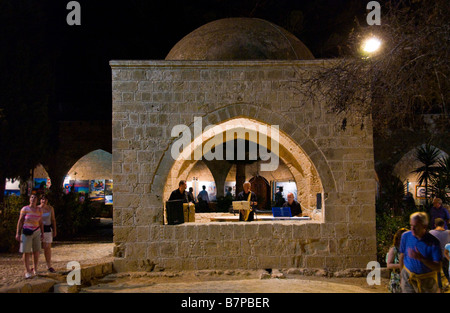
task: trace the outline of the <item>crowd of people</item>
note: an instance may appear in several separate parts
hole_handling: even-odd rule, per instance
[[[201,190],[196,198],[193,192],[193,187],[190,187],[187,191],[187,184],[185,180],[181,180],[179,183],[179,187],[172,192],[168,201],[181,200],[186,203],[191,203],[195,204],[196,210],[198,212],[209,212],[209,204],[210,202],[208,193],[204,184],[202,187],[202,192]]]
[[[55,271],[51,263],[51,245],[55,236],[57,235],[54,208],[48,203],[48,199],[45,195],[41,196],[38,203],[38,196],[35,194],[31,194],[28,205],[24,206],[21,210],[17,225],[15,239],[20,242],[20,246],[19,250],[23,255],[23,260],[25,268],[25,278],[30,278],[37,275],[40,253],[43,248],[48,271],[53,273]],[[31,257],[33,260],[33,268],[30,263]]]
[[[403,228],[399,229],[394,236],[393,244],[386,256],[387,268],[391,270],[390,280],[388,286],[389,291],[393,293],[401,293],[444,292],[449,288],[450,232],[447,227],[450,220],[450,215],[448,211],[442,204],[442,199],[435,198],[430,213],[430,217],[424,212],[415,212],[410,217],[410,230]],[[39,202],[37,194],[31,194],[28,204],[21,209],[16,231],[16,240],[20,242],[20,251],[23,255],[23,261],[25,269],[25,278],[30,278],[37,274],[40,254],[43,248],[48,272],[55,272],[52,266],[51,255],[51,246],[53,239],[57,234],[54,208],[48,202],[48,198],[44,195],[40,197]],[[243,186],[243,191],[236,196],[236,200],[250,201],[250,215],[246,218],[241,217],[240,220],[251,221],[258,202],[256,194],[251,191],[251,183],[245,182]],[[191,190],[186,192],[187,185],[185,181],[180,181],[179,188],[172,192],[169,200],[183,200],[183,202],[196,202]],[[282,205],[291,207],[292,215],[301,216],[302,212],[300,205],[294,198],[293,194],[287,194],[287,201]],[[197,201],[210,202],[204,185],[203,190],[198,194]],[[446,277],[447,285],[443,283],[442,277]],[[33,267],[30,263],[32,257]]]
[[[192,187],[191,186],[187,192],[187,184],[185,180],[181,180],[177,189],[173,190],[168,200],[170,201],[181,200],[186,203],[194,203],[196,207],[196,212],[208,212],[209,198],[208,193],[205,186],[203,184],[202,188],[197,197],[194,196]],[[247,181],[243,183],[243,190],[234,197],[231,192],[232,188],[228,186],[225,196],[225,198],[238,201],[250,201],[250,212],[244,219],[243,212],[240,212],[240,220],[250,221],[254,221],[254,214],[258,205],[257,195],[251,190],[251,183]],[[282,186],[277,193],[276,198],[278,202],[276,202],[276,206],[290,207],[292,216],[302,216],[302,210],[299,202],[294,199],[294,193],[287,193],[287,202],[283,197],[279,198],[277,194],[281,195],[282,190]]]
[[[394,236],[393,243],[386,257],[387,268],[391,270],[390,280],[388,286],[389,291],[393,293],[428,293],[445,292],[449,287],[450,233],[448,229],[448,224],[450,220],[450,216],[448,211],[442,204],[442,200],[436,197],[433,201],[433,206],[430,210],[430,219],[427,213],[423,212],[416,212],[410,215],[410,230],[403,228],[399,229]],[[447,279],[447,284],[443,285],[443,277]]]

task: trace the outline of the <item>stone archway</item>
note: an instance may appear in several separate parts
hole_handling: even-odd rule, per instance
[[[281,268],[298,267],[340,269],[357,267],[365,268],[368,262],[376,259],[375,212],[375,191],[373,141],[370,118],[364,121],[365,129],[350,126],[345,131],[339,128],[340,117],[328,112],[323,102],[311,103],[287,86],[295,85],[296,75],[308,75],[327,63],[323,60],[289,61],[181,61],[111,61],[113,83],[113,176],[115,187],[114,219],[115,265],[116,270],[171,269],[190,269]],[[225,125],[239,120],[256,125],[279,125],[279,146],[285,149],[279,155],[296,176],[303,173],[293,164],[311,164],[309,171],[315,170],[323,190],[323,217],[319,220],[285,223],[278,222],[226,223],[163,225],[164,193],[172,188],[178,174],[192,165],[189,161],[171,157],[171,150],[178,138],[171,137],[174,126],[184,124],[193,134],[195,117],[202,117],[205,125]],[[204,147],[194,143],[190,149],[183,148],[189,155],[195,146]],[[200,136],[213,137],[206,129]]]
[[[48,154],[48,156],[42,163],[50,178],[52,183],[52,188],[59,191],[63,185],[64,178],[75,163],[85,155],[94,150],[99,149],[112,153],[111,135],[111,121],[97,121],[93,122],[79,121],[65,121],[58,123],[57,150]]]
[[[177,188],[179,180],[185,179],[187,174],[197,161],[193,160],[196,149],[201,149],[203,154],[209,152],[203,149],[207,146],[211,147],[213,144],[207,144],[215,140],[217,144],[221,144],[226,140],[226,136],[221,135],[228,131],[242,130],[241,134],[248,132],[253,135],[249,136],[256,138],[256,132],[254,130],[258,129],[258,133],[265,138],[257,144],[269,146],[268,143],[274,142],[278,146],[276,156],[286,164],[291,172],[297,185],[299,190],[307,188],[303,193],[301,200],[309,209],[308,211],[311,215],[316,205],[316,194],[319,193],[324,197],[324,189],[320,175],[314,164],[302,148],[280,129],[275,140],[269,135],[270,125],[247,117],[238,117],[228,119],[221,123],[216,125],[209,125],[208,130],[200,134],[202,140],[193,139],[188,147],[180,154],[176,160],[172,160],[170,168],[159,168],[155,177],[167,177],[165,183],[151,186],[153,192],[157,194],[163,194],[162,202],[169,198],[171,191]],[[323,210],[318,215],[314,215],[315,220],[323,221],[324,215],[326,211],[326,202],[322,206]],[[162,163],[166,158],[170,162],[173,158],[170,148],[163,157]],[[328,181],[328,186],[332,185],[332,182]],[[314,154],[317,158],[321,154]],[[224,178],[228,174],[224,171]],[[163,185],[163,192],[159,191]],[[326,174],[332,171],[325,171]],[[332,189],[327,192],[333,192]]]

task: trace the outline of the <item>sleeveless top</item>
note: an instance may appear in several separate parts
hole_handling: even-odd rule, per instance
[[[42,214],[43,225],[48,226],[52,224],[51,217],[51,210],[50,205],[49,208],[50,209],[48,212],[44,212],[44,210]]]
[[[32,230],[39,228],[39,223],[42,216],[42,211],[38,208],[37,207],[34,211],[28,206],[26,206],[22,208],[21,212],[25,214],[24,222],[23,227],[24,228]]]

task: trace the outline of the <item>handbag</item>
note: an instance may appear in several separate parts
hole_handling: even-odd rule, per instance
[[[23,228],[22,231],[23,234],[27,236],[29,236],[33,234],[38,228],[37,228],[33,230],[27,228]]]

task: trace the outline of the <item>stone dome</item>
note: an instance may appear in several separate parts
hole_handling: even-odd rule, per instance
[[[165,58],[167,60],[261,60],[297,60],[314,59],[314,57],[308,48],[297,38],[292,34],[284,29],[272,23],[265,20],[254,18],[227,18],[214,21],[204,25],[191,32],[179,41],[171,50]]]

